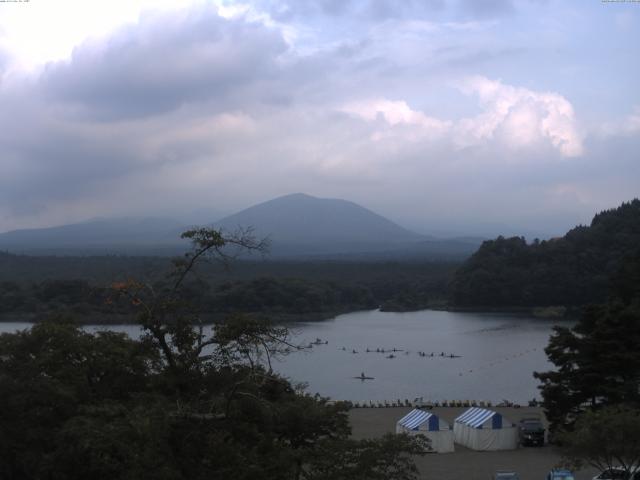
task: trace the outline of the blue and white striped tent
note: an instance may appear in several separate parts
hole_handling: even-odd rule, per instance
[[[396,425],[396,433],[406,433],[410,435],[422,435],[426,437],[430,440],[430,451],[441,453],[454,452],[453,432],[448,423],[431,412],[414,409],[398,421]]]
[[[455,419],[455,421],[465,424],[473,428],[482,428],[484,423],[491,419],[491,428],[497,429],[502,428],[502,415],[494,411],[476,407],[471,408]]]
[[[474,450],[505,450],[517,448],[518,437],[515,425],[507,420],[499,413],[491,410],[475,407],[469,409],[455,419],[454,424],[454,438],[456,443],[463,445]]]

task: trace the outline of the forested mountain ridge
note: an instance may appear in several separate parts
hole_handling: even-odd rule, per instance
[[[536,240],[529,245],[522,237],[505,238],[501,237],[484,243],[457,271],[450,287],[450,301],[455,306],[502,307],[529,307],[558,305],[578,306],[605,301],[610,291],[611,279],[627,258],[637,254],[640,249],[640,200],[635,199],[616,208],[597,213],[589,226],[579,226],[569,231],[564,237],[543,241]]]

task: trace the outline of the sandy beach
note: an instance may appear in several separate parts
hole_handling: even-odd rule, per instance
[[[431,454],[415,459],[423,479],[459,480],[491,480],[496,470],[509,470],[516,471],[522,480],[544,480],[549,470],[560,462],[560,456],[552,446],[520,448],[516,450],[493,452],[476,452],[455,444],[455,453],[443,454]],[[390,408],[362,408],[352,409],[349,414],[354,438],[374,438],[384,434],[395,432],[395,425],[398,420],[412,409],[408,407],[394,407]],[[539,415],[546,422],[541,409],[532,407],[511,408],[506,406],[493,408],[509,420],[516,423],[523,418]],[[439,407],[431,411],[452,424],[454,419],[467,408]],[[591,468],[576,473],[576,480],[590,480],[597,472]]]

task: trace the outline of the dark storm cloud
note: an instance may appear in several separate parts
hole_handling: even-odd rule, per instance
[[[48,202],[67,201],[95,194],[97,184],[123,177],[141,166],[132,156],[131,145],[126,136],[106,135],[76,126],[71,126],[35,118],[48,115],[46,110],[23,112],[13,110],[13,122],[4,117],[1,123],[6,129],[0,136],[0,142],[3,146],[3,169],[7,173],[0,176],[0,204],[19,214],[31,213],[45,207]]]
[[[74,103],[82,107],[89,115],[109,119],[140,117],[170,111],[186,103],[204,101],[215,98],[222,110],[242,92],[242,87],[258,79],[267,80],[277,69],[275,63],[278,56],[286,51],[287,47],[280,33],[261,24],[220,18],[214,8],[200,8],[181,15],[155,15],[142,18],[138,24],[120,29],[106,43],[88,42],[76,48],[70,61],[50,65],[41,78],[41,86],[50,100]]]
[[[211,164],[223,162],[217,154],[218,145],[226,142],[226,131],[232,138],[242,122],[251,123],[250,118],[233,112],[251,111],[262,107],[281,109],[290,107],[297,88],[318,80],[318,70],[326,69],[325,61],[286,62],[280,58],[288,49],[281,32],[245,18],[226,19],[219,16],[213,7],[184,10],[179,14],[143,16],[136,25],[121,28],[108,38],[84,43],[75,49],[70,60],[48,65],[39,77],[0,86],[0,143],[2,150],[0,161],[0,214],[15,218],[44,215],[52,209],[71,204],[82,210],[83,198],[98,202],[111,197],[115,203],[128,194],[135,198],[135,177],[142,180],[141,189],[155,180],[177,185],[190,174],[184,164],[200,158]],[[129,191],[113,195],[127,183]],[[165,171],[177,172],[168,178],[163,177]]]

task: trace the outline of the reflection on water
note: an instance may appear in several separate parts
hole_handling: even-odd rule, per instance
[[[311,347],[289,355],[274,364],[275,369],[295,382],[306,382],[310,393],[355,401],[411,399],[422,396],[425,401],[460,400],[486,400],[497,402],[506,399],[522,403],[539,396],[532,372],[551,368],[543,351],[554,324],[549,321],[505,314],[483,314],[431,311],[401,313],[370,311],[350,313],[321,322],[291,324],[295,343]],[[122,325],[107,327],[137,337],[140,332],[139,327]],[[0,331],[12,331],[29,327],[28,323],[2,323]],[[95,331],[106,327],[88,326],[86,330]],[[360,380],[362,374],[374,380]]]
[[[419,396],[431,401],[454,400],[488,400],[496,402],[506,399],[523,403],[535,397],[539,398],[536,381],[532,376],[533,371],[543,371],[551,368],[543,351],[552,329],[553,322],[519,316],[429,311],[398,313],[368,311],[348,314],[320,323],[301,323],[294,326],[299,343],[306,345],[318,338],[329,342],[325,345],[317,345],[284,359],[276,368],[294,381],[307,381],[309,392],[355,401],[413,399]],[[367,381],[352,378],[363,373],[376,379]]]

